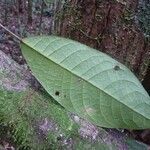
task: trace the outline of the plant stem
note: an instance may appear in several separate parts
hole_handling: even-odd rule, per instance
[[[0,27],[1,27],[11,35],[20,41],[22,41],[22,39],[18,36],[12,32],[0,23]]]

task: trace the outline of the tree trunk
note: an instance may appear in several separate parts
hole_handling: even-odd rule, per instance
[[[23,13],[23,1],[22,0],[18,0],[18,9],[19,13]]]
[[[27,24],[32,24],[32,0],[28,0],[28,19]]]
[[[44,3],[45,5],[44,0],[42,0],[41,3],[41,12],[40,16],[39,29],[39,34],[41,34],[42,24],[43,15],[44,7]]]
[[[70,0],[65,4],[64,8],[64,12],[61,18],[61,31],[58,33],[62,36],[69,37],[80,42],[95,48],[110,55],[114,58],[123,63],[127,66],[137,75],[140,80],[143,80],[147,70],[149,62],[150,54],[150,44],[148,44],[148,39],[145,37],[143,32],[139,25],[138,16],[137,12],[139,12],[139,4],[138,0],[117,0],[113,1],[107,0]]]
[[[4,23],[7,24],[8,18],[8,4],[6,0],[4,2],[5,11],[4,16]]]

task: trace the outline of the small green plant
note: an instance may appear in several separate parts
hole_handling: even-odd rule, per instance
[[[22,51],[25,58],[33,73],[38,80],[50,95],[68,111],[73,112],[97,125],[104,127],[111,128],[141,129],[150,128],[150,98],[148,94],[144,89],[139,81],[129,69],[120,63],[113,59],[107,55],[80,43],[68,39],[52,36],[37,36],[39,37],[34,37],[23,39],[21,45]]]

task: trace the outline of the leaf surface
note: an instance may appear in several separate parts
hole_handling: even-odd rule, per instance
[[[68,39],[52,36],[40,36],[23,39],[21,46],[23,54],[27,61],[33,73],[38,80],[50,95],[58,102],[69,111],[73,112],[97,125],[104,127],[111,128],[120,128],[139,129],[150,128],[150,97],[144,89],[139,81],[129,69],[117,61],[113,59],[107,55],[80,43]]]

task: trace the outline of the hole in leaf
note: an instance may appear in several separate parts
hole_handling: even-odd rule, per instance
[[[55,94],[57,96],[59,96],[60,92],[58,91],[56,91]]]
[[[114,68],[114,70],[118,71],[119,69],[120,71],[120,68],[117,64]]]
[[[59,141],[62,139],[59,135],[57,138],[58,142]]]

